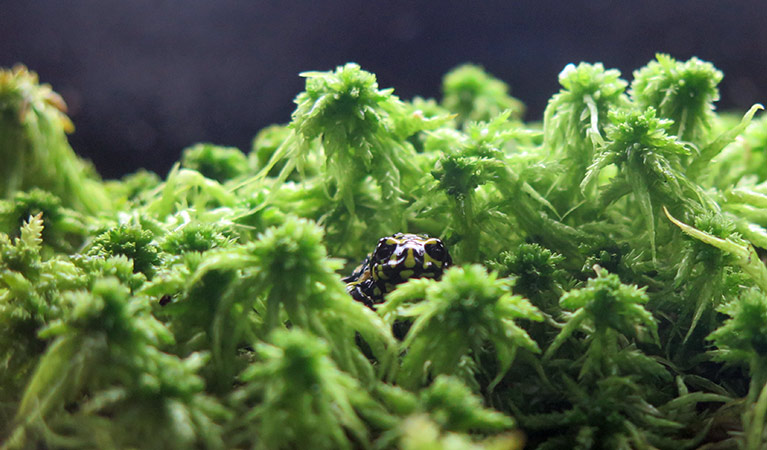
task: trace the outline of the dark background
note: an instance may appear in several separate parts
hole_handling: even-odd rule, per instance
[[[23,62],[65,97],[77,131],[69,138],[77,153],[91,159],[105,177],[116,177],[144,166],[164,175],[186,146],[203,141],[249,149],[252,137],[265,125],[289,121],[295,95],[304,88],[299,71],[328,70],[351,60],[377,75],[381,87],[394,87],[399,97],[438,97],[442,74],[467,61],[479,64],[511,85],[512,94],[528,104],[527,120],[539,120],[548,98],[559,89],[556,76],[568,62],[603,62],[607,68],[619,68],[626,80],[660,50],[684,61],[693,55],[714,63],[724,74],[719,109],[744,110],[756,102],[767,102],[767,4],[763,1],[610,1],[606,0],[437,2],[416,0],[387,2],[356,1],[114,0],[0,0],[0,67]]]

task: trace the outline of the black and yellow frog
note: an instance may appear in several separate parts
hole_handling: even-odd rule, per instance
[[[384,302],[384,294],[392,291],[396,285],[402,283],[411,278],[441,278],[443,271],[452,264],[452,260],[446,247],[440,239],[423,235],[397,233],[392,236],[381,238],[373,252],[347,277],[342,280],[347,283],[347,290],[352,297],[371,308],[375,308],[376,304]]]

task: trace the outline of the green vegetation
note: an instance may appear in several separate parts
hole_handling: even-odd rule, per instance
[[[256,136],[250,153],[206,143],[188,147],[165,179],[144,171],[106,182],[70,148],[65,135],[73,129],[61,98],[23,67],[0,71],[0,197],[0,449],[120,448],[615,449],[764,449],[767,445],[767,268],[759,257],[767,250],[767,122],[758,104],[739,116],[715,111],[722,74],[711,63],[659,55],[627,80],[601,64],[567,65],[558,78],[563,88],[551,98],[541,122],[524,122],[524,108],[504,84],[477,66],[461,66],[445,76],[442,99],[401,100],[355,63],[330,72],[305,72],[306,86],[288,125],[271,125]],[[455,261],[440,280],[413,278],[387,295],[375,311],[353,300],[342,281],[382,237],[398,232],[423,233],[442,238]]]

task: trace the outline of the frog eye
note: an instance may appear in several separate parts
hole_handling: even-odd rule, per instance
[[[388,243],[386,239],[381,239],[374,253],[374,259],[377,261],[384,261],[389,259],[394,252],[397,244]]]
[[[443,261],[446,255],[446,251],[444,246],[442,242],[436,239],[435,242],[431,243],[425,245],[425,249],[429,256],[438,261]]]

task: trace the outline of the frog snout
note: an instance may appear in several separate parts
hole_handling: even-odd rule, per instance
[[[408,269],[412,269],[416,266],[418,261],[423,261],[424,251],[423,246],[415,245],[404,245],[397,249],[390,259],[388,263],[390,267],[403,267]]]

